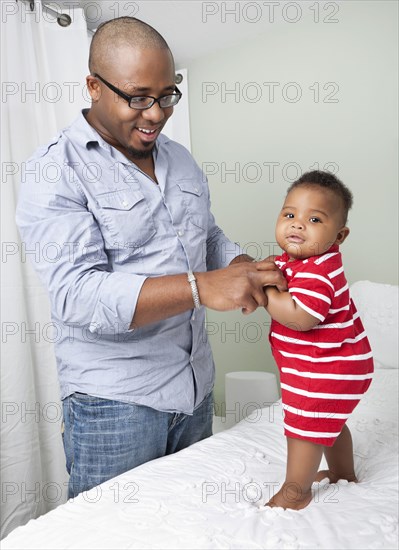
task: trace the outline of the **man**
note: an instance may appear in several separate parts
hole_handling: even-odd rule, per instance
[[[271,284],[283,289],[286,283],[272,261],[254,263],[219,230],[209,208],[209,191],[202,173],[187,150],[160,133],[181,97],[175,83],[174,59],[164,39],[150,26],[134,18],[122,17],[101,25],[92,39],[87,84],[93,104],[53,142],[36,152],[26,167],[40,166],[40,182],[28,174],[21,188],[16,220],[28,248],[39,242],[43,251],[54,245],[58,255],[34,265],[50,293],[53,320],[62,334],[55,345],[64,415],[63,439],[70,479],[68,492],[71,497],[144,462],[179,450],[212,434],[214,364],[204,328],[205,306],[220,311],[242,308],[246,314],[267,303],[263,287]]]

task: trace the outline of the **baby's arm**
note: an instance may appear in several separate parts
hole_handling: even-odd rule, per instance
[[[300,307],[292,298],[290,292],[280,292],[274,287],[266,287],[265,291],[266,291],[268,302],[266,309],[272,318],[281,324],[295,330],[303,331],[307,331],[313,328],[320,323],[320,320],[310,314]]]

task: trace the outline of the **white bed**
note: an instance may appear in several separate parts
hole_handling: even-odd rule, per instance
[[[374,379],[368,392],[348,422],[354,439],[355,463],[359,483],[313,484],[315,498],[307,508],[298,512],[267,508],[262,505],[284,479],[286,450],[280,401],[271,407],[256,411],[235,426],[176,454],[147,463],[104,484],[13,531],[2,543],[2,549],[151,549],[259,549],[294,548],[359,549],[398,548],[398,402],[397,325],[378,315],[374,319],[386,337],[387,329],[395,335],[393,348],[388,352],[385,344],[382,348],[384,364],[378,363]],[[377,299],[377,307],[381,310],[381,300]],[[392,300],[388,309],[392,312]],[[393,355],[397,362],[392,365]]]

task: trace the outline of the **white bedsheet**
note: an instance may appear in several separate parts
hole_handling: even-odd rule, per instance
[[[2,543],[2,549],[128,549],[160,548],[165,549],[271,549],[282,548],[373,549],[398,547],[397,517],[398,513],[398,370],[378,369],[370,389],[348,422],[353,435],[358,484],[343,482],[334,485],[314,484],[315,498],[307,508],[298,512],[267,508],[262,505],[284,479],[286,450],[283,433],[280,402],[270,409],[257,411],[234,427],[174,455],[150,462],[116,478],[14,531]]]

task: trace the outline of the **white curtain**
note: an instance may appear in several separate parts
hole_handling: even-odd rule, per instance
[[[2,377],[1,468],[2,490],[1,538],[17,527],[66,501],[67,476],[60,432],[61,410],[53,344],[56,335],[52,332],[47,295],[37,278],[28,260],[38,261],[35,250],[26,251],[20,241],[15,222],[15,208],[23,164],[38,146],[46,144],[77,116],[80,109],[89,106],[84,84],[86,75],[89,43],[86,24],[81,9],[67,11],[73,20],[69,27],[62,28],[51,15],[42,12],[41,1],[35,0],[35,10],[30,12],[29,3],[2,0],[1,38],[2,42],[2,184],[1,188],[2,246],[1,278],[2,350]],[[36,178],[40,185],[40,173]]]

